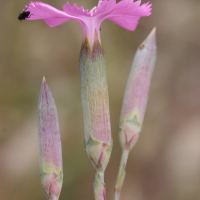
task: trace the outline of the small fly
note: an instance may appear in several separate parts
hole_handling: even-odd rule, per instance
[[[19,13],[18,20],[19,20],[22,21],[20,20],[25,20],[25,19],[30,17],[31,15],[30,16],[30,11],[24,11],[21,13]]]

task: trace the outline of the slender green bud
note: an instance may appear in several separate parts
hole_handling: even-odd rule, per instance
[[[90,44],[86,38],[80,53],[80,65],[81,87],[81,93],[83,112],[85,143],[86,150],[91,161],[96,170],[104,171],[109,160],[111,152],[112,146],[111,129],[110,124],[109,103],[107,82],[106,71],[106,61],[104,52],[102,47],[98,40],[99,39],[95,40],[91,50]]]
[[[122,148],[131,149],[136,142],[141,131],[143,121],[147,103],[151,79],[155,64],[157,51],[156,50],[156,42],[155,27],[152,31],[140,46],[139,46],[134,59],[131,70],[128,80],[125,92],[120,120],[119,127],[119,137]]]
[[[95,200],[105,200],[106,196],[106,192],[104,180],[104,172],[109,161],[113,144],[111,136],[110,118],[109,109],[109,103],[107,82],[106,69],[106,61],[104,52],[102,47],[98,39],[97,32],[95,31],[94,39],[94,43],[90,45],[89,41],[86,37],[80,53],[79,65],[80,69],[81,83],[81,95],[83,111],[84,129],[85,141],[85,145],[86,151],[96,171],[94,186],[94,192]]]
[[[39,153],[40,175],[42,187],[43,187],[45,194],[48,200],[58,200],[61,191],[63,179],[62,155],[61,143],[59,125],[57,112],[55,103],[51,93],[46,82],[45,78],[43,78],[39,100],[38,105],[38,123]]]

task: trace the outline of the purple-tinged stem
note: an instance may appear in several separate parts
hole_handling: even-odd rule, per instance
[[[124,149],[123,148],[122,153],[120,164],[119,170],[116,183],[115,188],[115,200],[119,200],[120,198],[121,191],[124,181],[126,173],[125,168],[126,168],[129,152],[129,150]]]

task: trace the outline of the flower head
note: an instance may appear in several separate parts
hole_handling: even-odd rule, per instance
[[[134,31],[138,23],[139,19],[143,16],[147,16],[151,14],[151,4],[147,3],[141,5],[141,0],[134,2],[131,0],[122,0],[118,3],[116,3],[116,0],[100,0],[97,6],[93,8],[89,11],[83,9],[83,7],[78,8],[76,3],[71,6],[68,1],[63,7],[63,12],[47,4],[40,2],[30,2],[29,6],[26,6],[26,11],[30,13],[29,17],[25,20],[32,20],[43,19],[51,27],[59,25],[71,19],[73,19],[79,22],[82,28],[83,34],[83,43],[87,38],[91,46],[93,46],[95,40],[100,40],[100,25],[103,20],[108,19],[128,30]]]

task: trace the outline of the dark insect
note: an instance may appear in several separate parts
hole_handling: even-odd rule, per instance
[[[25,20],[25,19],[30,17],[31,16],[29,11],[24,11],[21,13],[19,13],[18,20],[21,20],[19,21],[24,20]]]

